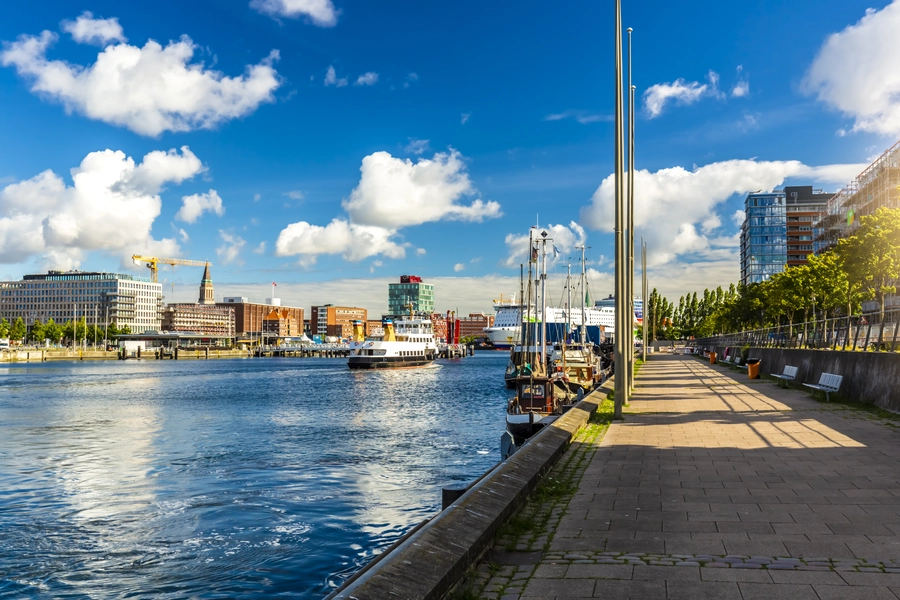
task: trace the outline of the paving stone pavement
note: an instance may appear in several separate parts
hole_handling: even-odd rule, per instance
[[[558,521],[554,519],[541,552],[527,565],[518,564],[508,572],[516,582],[482,590],[482,597],[512,600],[537,600],[590,598],[693,599],[864,599],[900,598],[900,432],[895,424],[843,406],[816,401],[802,391],[781,389],[770,381],[748,380],[746,374],[703,363],[694,357],[657,355],[642,366],[636,380],[636,389],[623,421],[614,423],[590,455],[576,491]]]

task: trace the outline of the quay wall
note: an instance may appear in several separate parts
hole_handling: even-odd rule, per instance
[[[822,372],[844,376],[839,390],[835,395],[853,401],[869,403],[894,412],[900,412],[900,353],[888,352],[865,352],[769,348],[751,348],[748,356],[761,358],[760,374],[769,375],[783,372],[785,365],[798,366],[798,375],[792,386],[806,390],[802,383],[817,383]],[[726,348],[718,347],[716,351],[720,357]]]
[[[384,598],[437,600],[444,597],[491,545],[503,524],[522,507],[528,496],[565,451],[579,429],[583,426],[612,389],[612,380],[609,380],[486,475],[455,502],[421,527],[370,568],[330,596],[329,600],[371,600]]]

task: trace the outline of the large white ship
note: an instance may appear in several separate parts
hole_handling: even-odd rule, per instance
[[[432,321],[427,318],[418,318],[411,316],[392,321],[390,318],[383,321],[383,335],[365,337],[363,333],[363,325],[361,321],[353,321],[353,340],[350,345],[351,349],[348,365],[349,369],[394,369],[424,367],[430,365],[436,357],[437,347]]]
[[[519,302],[514,299],[504,299],[495,300],[493,304],[496,313],[493,327],[483,329],[493,346],[498,349],[509,349],[520,340],[521,327],[524,317],[520,312]],[[584,310],[586,326],[599,326],[606,336],[615,337],[615,316],[614,299],[610,297],[596,302],[595,307],[586,307]],[[547,307],[547,323],[570,323],[574,329],[582,325],[582,308],[574,307],[569,311],[572,315],[567,315],[567,309],[563,307]],[[642,315],[642,303],[640,298],[635,298],[635,325],[639,325]],[[532,319],[536,316],[532,307]]]

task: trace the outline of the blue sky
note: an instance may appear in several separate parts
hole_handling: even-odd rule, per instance
[[[332,301],[385,309],[387,283],[408,272],[435,283],[438,309],[490,310],[490,299],[516,291],[524,236],[537,219],[551,231],[562,254],[552,267],[557,287],[576,243],[586,242],[595,296],[611,292],[610,177],[613,166],[613,2],[554,5],[534,2],[368,3],[337,0],[279,0],[125,3],[96,0],[75,7],[71,2],[17,3],[2,8],[0,74],[0,279],[51,268],[127,270],[133,252],[211,260],[218,295],[268,296],[274,280],[285,302],[302,306]],[[843,1],[795,2],[760,0],[736,5],[708,1],[623,3],[623,26],[634,28],[634,83],[637,88],[637,231],[650,241],[650,283],[671,296],[738,280],[735,213],[747,191],[805,183],[836,192],[900,136],[898,49],[892,34],[900,25],[900,3]],[[160,273],[168,296],[184,301],[195,294],[201,272],[183,267]]]

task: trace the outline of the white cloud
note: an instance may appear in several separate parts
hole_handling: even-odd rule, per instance
[[[424,248],[419,248],[416,250],[416,254],[419,256],[424,256],[427,254],[427,250]]]
[[[183,204],[181,208],[175,216],[175,220],[180,220],[191,224],[195,223],[200,216],[205,212],[215,213],[216,215],[221,216],[226,212],[221,198],[215,190],[211,189],[206,194],[195,194],[182,197]]]
[[[376,269],[381,267],[382,265],[383,267],[383,262],[379,260],[376,260],[371,263],[370,268],[370,273],[374,273]]]
[[[459,272],[464,270],[465,269],[465,265],[461,263],[458,263],[454,265],[453,269],[455,272]]]
[[[602,115],[582,110],[569,109],[561,113],[547,115],[544,120],[549,121],[556,121],[571,118],[582,124],[586,124],[603,121],[611,121],[613,117],[606,115]]]
[[[190,239],[188,233],[182,228],[178,230],[178,232],[182,242],[185,243],[189,242]]]
[[[542,231],[547,231],[548,235],[552,242],[563,255],[584,244],[586,240],[585,230],[577,223],[573,221],[566,225],[558,224],[540,228],[533,237],[537,241]],[[512,268],[517,267],[528,260],[529,252],[529,234],[508,234],[504,241],[507,246],[508,256],[500,265]],[[554,261],[553,248],[548,245],[548,261]]]
[[[364,74],[359,76],[353,85],[361,86],[362,85],[370,86],[378,82],[379,77],[378,73],[374,72],[368,72]]]
[[[412,154],[421,155],[428,149],[429,145],[429,140],[427,139],[423,140],[411,138],[409,138],[409,144],[405,147],[405,151]]]
[[[219,236],[223,243],[216,251],[217,255],[222,263],[228,264],[236,260],[246,243],[240,236],[234,234],[223,230],[219,230]]]
[[[671,83],[654,84],[644,92],[644,106],[649,118],[652,119],[660,115],[668,102],[672,101],[679,105],[690,105],[705,97],[714,97],[721,100],[725,98],[725,94],[720,91],[718,87],[720,76],[715,72],[711,70],[707,74],[708,83],[702,84],[696,81],[687,83],[682,77]]]
[[[253,253],[258,254],[264,254],[266,249],[266,243],[267,242],[263,241],[255,248],[254,247]]]
[[[469,119],[471,115],[471,113],[461,113],[461,121],[460,119],[461,124],[466,124],[466,123]]]
[[[746,214],[743,209],[738,209],[732,216],[732,220],[733,224],[737,227],[741,227],[745,219]]]
[[[253,202],[257,202],[261,200],[261,194],[257,193],[256,192],[253,196]]]
[[[94,19],[92,12],[86,11],[74,21],[63,21],[61,28],[72,36],[73,40],[80,43],[104,46],[113,41],[123,43],[127,41],[117,18],[101,19]]]
[[[418,80],[418,76],[415,72],[411,72],[407,75],[406,80],[403,84],[403,88],[408,88],[410,86],[411,82],[414,82]]]
[[[485,218],[501,217],[500,206],[497,202],[476,199],[466,206],[456,203],[462,196],[471,196],[477,193],[466,172],[462,157],[458,152],[438,153],[431,159],[420,159],[415,163],[408,159],[398,159],[383,151],[366,156],[362,161],[360,182],[342,204],[352,223],[390,228],[397,228],[445,219],[481,222]]]
[[[731,96],[736,98],[748,96],[750,92],[749,82],[745,80],[741,80],[736,83],[731,92]]]
[[[5,44],[0,61],[5,66],[15,66],[19,75],[31,81],[31,92],[61,102],[68,111],[80,113],[92,119],[127,128],[141,135],[157,136],[166,131],[178,132],[213,127],[225,121],[251,114],[261,103],[274,101],[273,92],[280,84],[280,79],[272,64],[279,57],[276,50],[258,64],[247,66],[244,75],[233,77],[205,68],[202,63],[191,63],[196,46],[186,35],[164,47],[151,39],[141,48],[123,43],[107,47],[99,53],[95,63],[85,66],[47,59],[46,52],[58,36],[45,30],[38,36],[21,35],[17,41]]]
[[[152,237],[152,224],[161,211],[162,201],[158,194],[164,185],[183,181],[203,171],[202,163],[186,146],[179,153],[156,151],[147,154],[139,165],[120,151],[105,150],[88,154],[78,167],[71,169],[73,185],[69,185],[49,169],[30,179],[0,189],[0,257],[0,263],[16,263],[42,256],[48,268],[68,269],[78,267],[88,251],[101,251],[122,257],[124,264],[132,264],[127,258],[134,253],[154,253],[159,256],[179,256],[180,248],[173,238],[157,240]]]
[[[381,255],[397,259],[405,257],[405,248],[391,239],[397,233],[393,230],[372,226],[357,225],[336,217],[329,225],[322,227],[310,224],[304,221],[290,224],[281,231],[276,242],[276,256],[302,255],[301,264],[308,266],[315,263],[318,255],[327,254],[340,254],[348,261],[356,262],[372,256]]]
[[[293,191],[284,192],[283,195],[288,197],[294,200],[302,200],[305,198],[305,194],[299,190],[291,190]]]
[[[722,223],[717,211],[721,204],[734,195],[760,190],[770,190],[783,184],[787,177],[797,177],[822,184],[842,185],[860,171],[863,165],[832,165],[812,168],[797,161],[775,161],[732,160],[710,164],[689,171],[681,167],[663,169],[653,173],[642,169],[635,173],[635,221],[636,235],[644,234],[651,252],[648,259],[652,265],[666,264],[681,256],[699,253],[703,256],[710,256],[708,236]],[[614,220],[614,176],[605,178],[592,197],[592,204],[581,209],[581,223],[590,228],[605,231],[612,231]]]
[[[326,76],[324,80],[325,87],[333,85],[337,87],[343,87],[348,85],[348,78],[342,78],[338,79],[333,65],[330,65],[326,73]]]
[[[331,27],[337,24],[337,18],[340,11],[336,10],[331,0],[251,0],[250,7],[261,13],[275,18],[279,17],[294,18],[306,17],[314,24],[321,27]]]
[[[854,119],[853,131],[871,132],[886,135],[900,134],[900,68],[900,46],[897,42],[897,33],[900,29],[900,0],[896,0],[881,10],[869,9],[857,23],[829,36],[819,51],[802,83],[802,90],[809,94],[815,94],[818,99]]]

